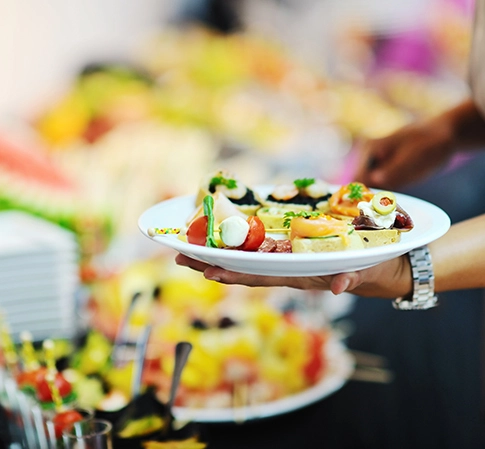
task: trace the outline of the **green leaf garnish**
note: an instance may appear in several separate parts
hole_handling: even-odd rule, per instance
[[[222,176],[216,176],[211,179],[211,180],[209,184],[209,190],[214,189],[217,185],[221,185],[225,186],[229,189],[233,189],[237,188],[237,181],[234,179],[230,178],[226,178]]]
[[[206,245],[207,247],[218,248],[218,246],[214,236],[214,216],[213,212],[214,200],[211,195],[204,196],[203,205],[204,215],[208,216],[207,230]]]
[[[298,179],[294,180],[294,185],[299,189],[303,189],[315,183],[315,179],[313,178],[300,178],[302,179]]]
[[[363,198],[363,189],[362,185],[355,183],[349,183],[348,187],[350,191],[348,198],[354,200],[358,200]]]
[[[322,213],[318,211],[301,211],[297,212],[289,211],[284,214],[284,220],[283,225],[285,228],[289,228],[291,223],[292,218],[301,217],[305,218],[318,217]]]

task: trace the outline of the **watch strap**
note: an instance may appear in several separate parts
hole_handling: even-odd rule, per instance
[[[408,254],[412,270],[413,284],[413,293],[407,296],[396,298],[393,302],[394,309],[403,310],[425,310],[437,306],[438,299],[434,292],[434,275],[431,257],[428,247],[426,245],[412,250]]]

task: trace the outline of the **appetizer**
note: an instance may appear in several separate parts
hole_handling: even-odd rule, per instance
[[[361,183],[357,182],[352,182],[342,186],[330,196],[327,203],[322,203],[319,208],[319,210],[337,218],[345,220],[350,220],[360,215],[360,211],[358,205],[361,201],[370,201],[374,195],[374,194],[368,187]]]
[[[246,219],[249,215],[244,213],[221,192],[217,192],[208,196],[212,196],[213,200],[212,212],[214,217],[214,221],[216,228],[225,219],[232,216],[238,216]],[[188,226],[196,219],[205,215],[204,208],[203,199],[186,221],[186,225]]]
[[[328,252],[360,249],[364,248],[363,242],[351,223],[330,216],[317,211],[310,212],[306,211],[295,212],[287,212],[285,225],[290,228],[290,239],[293,253],[322,252]]]
[[[365,247],[375,247],[395,243],[400,241],[402,231],[410,231],[414,226],[412,219],[398,204],[395,196],[392,192],[384,191],[375,193],[370,201],[362,201],[358,203],[359,215],[352,220],[352,224],[362,239]]]
[[[285,213],[288,212],[288,208],[275,206],[265,206],[258,209],[256,214],[261,220],[264,225],[266,230],[280,229],[284,227]]]
[[[229,199],[241,212],[247,215],[255,215],[257,210],[262,206],[261,201],[258,196],[253,190],[249,188],[233,174],[225,170],[218,170],[202,181],[196,200],[196,206],[200,205],[205,197],[219,192]]]
[[[287,253],[318,252],[328,252],[363,249],[396,243],[400,241],[402,232],[413,230],[414,225],[412,219],[398,204],[394,193],[387,191],[374,192],[361,182],[352,182],[341,186],[331,194],[327,183],[311,178],[296,179],[291,186],[277,186],[258,209],[256,215],[243,213],[239,207],[225,195],[239,182],[234,178],[226,178],[222,176],[215,183],[215,192],[198,199],[198,206],[186,221],[186,230],[175,228],[149,228],[148,235],[177,234],[189,243],[208,247],[248,251]]]
[[[323,206],[331,196],[328,184],[323,181],[312,178],[303,178],[294,180],[292,184],[287,184],[277,185],[264,201],[263,205],[267,207],[274,207],[288,209],[296,211],[303,210],[307,210],[311,211]]]
[[[57,370],[54,354],[54,342],[51,340],[45,340],[43,343],[44,356],[45,360],[45,365],[38,370],[35,382],[36,397],[43,409],[47,410],[56,408],[61,404],[66,404],[74,402],[76,397],[71,384],[62,373]]]
[[[216,248],[223,247],[232,248],[247,251],[256,251],[265,239],[265,230],[264,225],[260,219],[256,216],[250,216],[245,219],[237,215],[230,216],[222,221],[219,225],[218,230],[219,235],[217,238],[214,226],[214,200],[211,195],[207,195],[203,201],[204,214],[192,221],[186,231],[186,236],[188,243]]]

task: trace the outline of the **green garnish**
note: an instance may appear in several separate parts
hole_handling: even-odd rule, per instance
[[[294,185],[299,189],[304,189],[309,186],[315,183],[315,179],[313,178],[300,178],[302,179],[298,179],[294,180]]]
[[[216,176],[211,179],[211,180],[209,184],[209,190],[214,189],[217,185],[221,185],[225,186],[229,189],[233,189],[237,188],[237,181],[234,179],[230,178],[226,178],[222,176]]]
[[[289,211],[284,214],[284,219],[283,226],[289,229],[291,222],[292,219],[298,217],[308,218],[315,217],[315,218],[322,214],[320,213],[322,212],[314,211],[301,211],[297,212]]]
[[[363,198],[363,189],[362,185],[355,183],[349,183],[348,187],[350,191],[348,198],[354,200],[358,200]]]
[[[214,200],[211,195],[204,196],[203,205],[204,215],[208,216],[207,229],[206,247],[218,248],[218,246],[214,236],[214,216],[213,212]]]

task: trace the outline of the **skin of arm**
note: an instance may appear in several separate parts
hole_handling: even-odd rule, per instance
[[[354,175],[354,179],[370,186],[391,189],[395,189],[428,176],[446,163],[456,151],[480,149],[479,144],[485,142],[485,122],[472,100],[467,100],[455,107],[437,116],[422,122],[417,122],[404,127],[386,137],[365,142],[359,147],[357,165]]]
[[[485,266],[485,214],[480,216],[455,224],[450,229],[443,237],[429,244],[435,275],[435,291],[440,292],[463,289],[485,288],[485,278],[484,274]]]
[[[412,293],[412,275],[408,257],[405,255],[361,271],[327,276],[299,277],[270,277],[237,273],[214,267],[179,254],[176,258],[177,264],[202,272],[207,279],[227,284],[239,284],[249,286],[283,286],[300,289],[312,289],[329,290],[336,294],[348,292],[367,297],[394,298]],[[435,292],[440,292],[464,289],[485,288],[485,231],[485,214],[453,225],[443,237],[429,244],[435,275]]]

